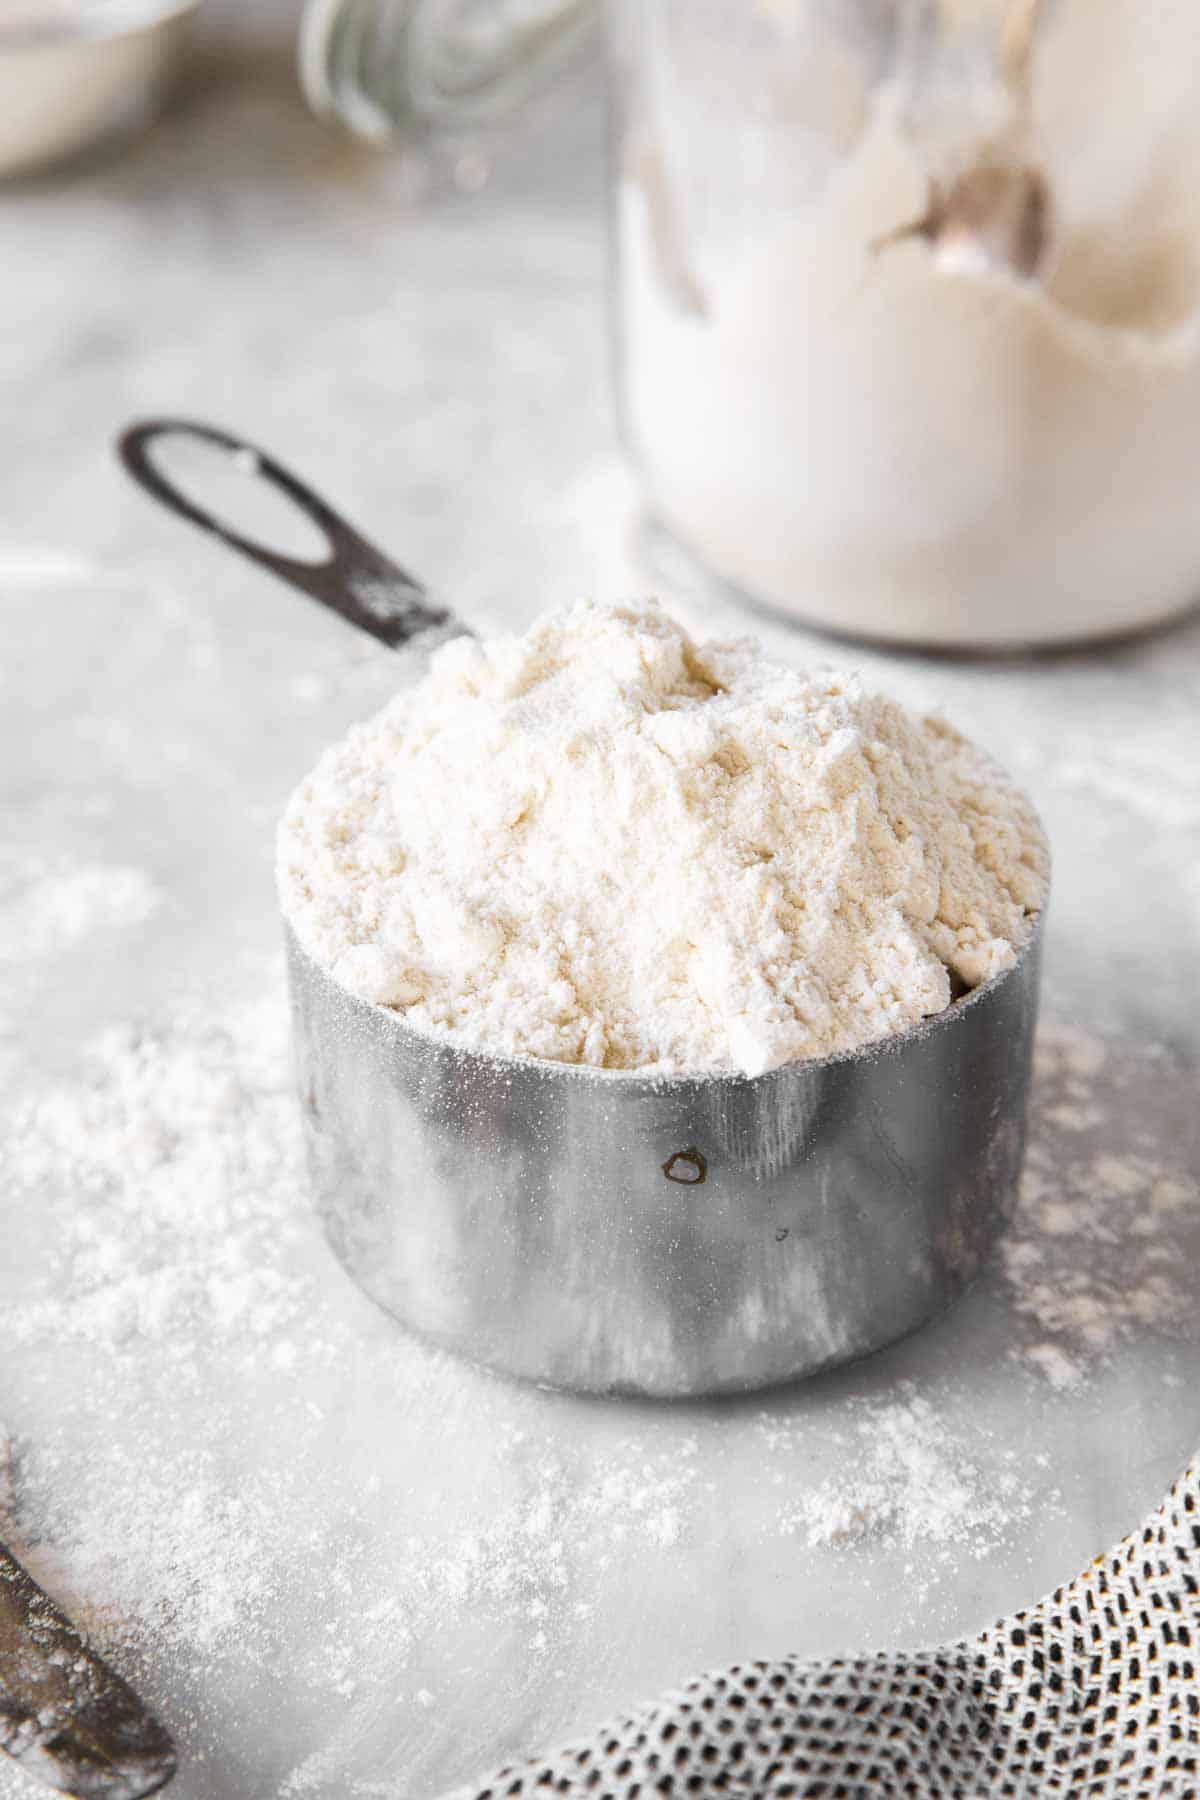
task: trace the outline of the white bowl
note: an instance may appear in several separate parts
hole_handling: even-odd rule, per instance
[[[89,144],[146,117],[159,100],[198,0],[0,0],[0,176],[25,172],[79,152]]]

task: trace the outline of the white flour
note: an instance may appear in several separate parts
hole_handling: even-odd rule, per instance
[[[903,7],[862,8],[833,25],[804,8],[774,34],[675,18],[651,31],[633,2],[625,7],[639,52],[623,114],[628,122],[616,208],[624,415],[631,447],[656,511],[721,574],[793,614],[868,637],[966,645],[1049,641],[1140,628],[1192,603],[1200,561],[1200,523],[1189,478],[1200,447],[1200,196],[1190,174],[1200,151],[1200,114],[1193,95],[1195,17],[1186,4],[1148,8],[1138,0],[1067,0],[1039,9],[1029,158],[1051,187],[1052,254],[1038,281],[1021,282],[989,260],[949,259],[917,236],[878,248],[888,234],[925,214],[932,178],[945,187],[998,141],[970,78],[989,72],[963,56],[973,29],[1014,9],[990,1],[935,9],[907,41],[918,46],[918,93],[879,77],[863,50]],[[958,122],[951,167],[922,133]],[[997,81],[989,103],[1012,106]],[[942,30],[956,48],[936,57]]]
[[[279,838],[282,904],[306,947],[355,993],[480,1047],[614,1069],[761,1071],[789,1060],[849,1050],[945,1009],[956,982],[970,988],[1011,964],[1043,900],[1048,858],[1031,806],[982,754],[941,721],[923,719],[831,672],[802,673],[761,658],[749,644],[697,644],[654,604],[618,609],[583,604],[545,617],[523,638],[455,642],[440,651],[426,680],[330,751],[291,801]]]
[[[27,1440],[13,1424],[0,1433],[0,1537],[33,1549],[34,1571],[108,1647],[139,1657],[168,1650],[197,1666],[222,1656],[266,1653],[273,1610],[321,1568],[311,1643],[291,1649],[300,1679],[350,1695],[357,1670],[376,1653],[401,1666],[416,1645],[490,1609],[524,1618],[523,1647],[538,1654],[562,1598],[628,1553],[670,1551],[686,1534],[696,1483],[694,1436],[648,1431],[616,1413],[604,1450],[578,1454],[542,1395],[498,1383],[402,1334],[342,1280],[310,1217],[283,1004],[276,998],[218,1015],[182,1017],[168,1032],[116,1027],[93,1041],[78,1079],[43,1086],[5,1119],[8,1175],[56,1246],[50,1275],[0,1303],[0,1367],[52,1351],[56,1380],[65,1384],[59,1428]],[[299,1471],[340,1414],[343,1382],[380,1392],[386,1454],[362,1431],[363,1474],[328,1466],[319,1493]],[[337,1633],[321,1610],[321,1594],[354,1590],[365,1598]],[[397,1540],[391,1526],[399,1504],[411,1529]],[[119,1430],[105,1420],[120,1395]]]
[[[159,907],[163,895],[148,873],[136,867],[91,862],[75,863],[29,858],[0,864],[0,960],[18,963],[67,951],[101,930],[132,927],[145,923]]]
[[[886,1537],[910,1547],[920,1542],[946,1554],[951,1546],[967,1546],[980,1556],[1029,1514],[1028,1495],[1019,1478],[1015,1451],[1009,1456],[1014,1467],[988,1479],[927,1400],[910,1390],[896,1399],[850,1401],[840,1439],[845,1451],[845,1468],[837,1479],[798,1489],[783,1506],[779,1529],[786,1535],[798,1535],[811,1547],[848,1544],[868,1537]],[[765,1415],[760,1427],[767,1444],[778,1443],[781,1429]],[[794,1432],[784,1431],[790,1449]]]
[[[1012,1352],[1059,1390],[1074,1389],[1124,1341],[1147,1332],[1185,1338],[1193,1335],[1198,1297],[1194,1271],[1200,1251],[1200,1188],[1192,1148],[1178,1136],[1179,1103],[1189,1078],[1172,1074],[1153,1053],[1086,1037],[1060,1026],[1041,1030],[1037,1048],[1034,1119],[1015,1219],[999,1251],[1018,1325]],[[1123,1122],[1112,1134],[1113,1117]]]

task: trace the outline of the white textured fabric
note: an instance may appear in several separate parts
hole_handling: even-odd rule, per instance
[[[1068,1585],[972,1639],[925,1652],[806,1664],[789,1659],[738,1666],[702,1678],[548,1758],[504,1768],[483,1783],[460,1789],[446,1800],[531,1800],[554,1793],[575,1800],[649,1800],[655,1795],[750,1796],[781,1800],[1038,1800],[1047,1795],[1092,1800],[1194,1800],[1200,1793],[1200,1691],[1194,1649],[1200,1630],[1200,1469],[1193,1463],[1147,1522]]]

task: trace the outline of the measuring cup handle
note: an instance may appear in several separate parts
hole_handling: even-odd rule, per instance
[[[208,424],[178,418],[159,418],[136,422],[124,430],[116,442],[120,459],[134,480],[158,502],[249,559],[336,612],[389,647],[398,648],[430,631],[446,637],[467,632],[449,611],[430,601],[426,588],[365,539],[310,488],[265,452],[234,434]],[[156,441],[174,437],[197,440],[228,454],[249,477],[264,480],[286,496],[321,531],[330,552],[325,560],[315,562],[278,553],[244,536],[180,490],[154,462],[150,452]]]

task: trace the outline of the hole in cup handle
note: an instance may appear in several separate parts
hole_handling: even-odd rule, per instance
[[[271,456],[231,432],[194,420],[164,417],[135,422],[120,434],[116,448],[124,467],[141,488],[168,509],[246,558],[334,611],[390,648],[399,648],[423,634],[460,635],[466,631],[448,610],[431,602],[426,588],[369,542],[315,492]],[[247,478],[266,482],[293,505],[317,529],[326,546],[327,556],[315,561],[278,552],[250,538],[189,495],[170,478],[152,454],[154,446],[172,438],[202,443],[226,455]]]

